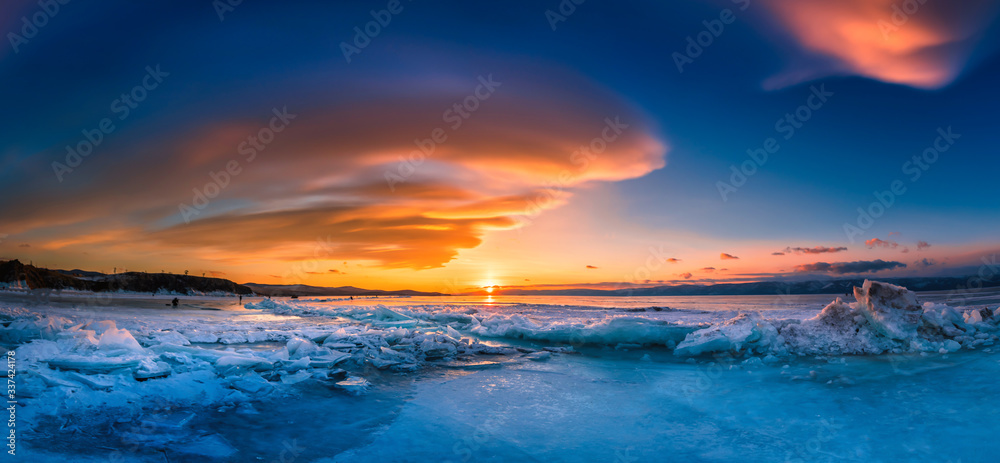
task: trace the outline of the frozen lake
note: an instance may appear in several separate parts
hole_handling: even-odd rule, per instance
[[[613,298],[533,297],[451,298],[252,300],[243,308],[232,299],[183,298],[177,310],[149,297],[117,295],[111,298],[64,294],[39,304],[14,293],[0,296],[4,346],[17,349],[17,455],[30,461],[297,461],[305,462],[424,461],[707,461],[995,461],[1000,403],[992,398],[1000,375],[1000,355],[994,352],[996,293],[981,292],[966,300],[968,307],[944,309],[948,294],[919,294],[924,323],[908,338],[893,338],[874,328],[906,329],[905,322],[866,321],[845,304],[819,314],[835,296],[784,296]],[[857,355],[850,349],[876,349],[880,352]]]

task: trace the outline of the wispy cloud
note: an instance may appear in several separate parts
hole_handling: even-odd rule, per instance
[[[724,260],[739,259],[739,257],[726,253],[721,253],[720,255],[720,259]]]
[[[845,247],[832,247],[816,246],[811,248],[795,247],[788,247],[781,251],[773,253],[771,255],[783,255],[792,253],[799,254],[812,254],[835,253],[849,250]]]
[[[877,238],[873,238],[865,241],[865,245],[870,249],[878,247],[878,248],[882,248],[895,249],[900,245],[898,243],[890,240],[884,240]]]

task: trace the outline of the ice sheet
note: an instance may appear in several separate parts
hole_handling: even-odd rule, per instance
[[[996,307],[958,308],[920,300],[901,288],[872,282],[861,288],[857,302],[837,300],[825,305],[746,311],[741,303],[709,308],[632,311],[597,306],[526,304],[352,304],[348,301],[263,301],[219,313],[78,309],[62,306],[21,307],[0,303],[0,342],[16,350],[22,425],[35,431],[24,436],[34,461],[99,460],[146,461],[215,459],[219,461],[278,460],[296,455],[297,461],[578,461],[581,454],[602,461],[650,461],[666,455],[696,461],[731,461],[749,454],[766,461],[842,459],[849,461],[983,461],[989,455],[1000,405],[983,399],[1000,374],[993,348],[1000,316]],[[40,445],[62,435],[59,446]]]

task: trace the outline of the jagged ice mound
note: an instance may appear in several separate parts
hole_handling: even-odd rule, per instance
[[[742,314],[725,322],[690,333],[674,350],[676,356],[695,356],[703,354],[724,352],[780,356],[797,355],[830,355],[934,352],[945,353],[991,345],[997,340],[997,331],[1000,324],[1000,310],[974,309],[961,313],[946,305],[931,303],[919,304],[914,293],[902,287],[866,279],[862,287],[853,289],[856,302],[848,304],[838,298],[827,306],[815,317],[804,320],[765,318],[758,314]]]

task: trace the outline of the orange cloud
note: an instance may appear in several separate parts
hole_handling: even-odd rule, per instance
[[[554,79],[520,79],[517,86],[505,83],[457,128],[442,118],[442,112],[477,85],[473,75],[467,88],[445,87],[419,79],[396,80],[370,95],[361,92],[348,98],[287,105],[294,119],[252,158],[239,151],[248,136],[259,133],[272,115],[266,109],[256,119],[241,113],[216,122],[164,127],[155,140],[122,132],[117,137],[120,147],[92,158],[64,183],[13,182],[8,188],[33,199],[0,208],[0,223],[23,239],[40,243],[48,251],[115,250],[113,258],[128,255],[189,255],[208,261],[235,264],[302,261],[308,259],[361,260],[383,268],[425,269],[444,266],[462,250],[478,246],[489,230],[517,228],[519,216],[534,216],[571,201],[574,192],[595,183],[635,178],[665,166],[667,147],[632,106],[578,76],[556,70]],[[185,222],[178,205],[193,206],[195,191],[207,192],[214,182],[212,199]],[[241,168],[222,182],[214,180],[234,161]],[[447,135],[442,142],[427,143],[435,132]],[[511,66],[508,74],[536,75]],[[58,159],[60,149],[39,156]]]
[[[127,232],[123,230],[102,230],[89,233],[60,239],[56,239],[42,244],[41,248],[48,250],[57,250],[68,246],[85,245],[89,245],[113,242],[123,239],[127,236]]]
[[[995,6],[984,0],[974,0],[959,2],[926,2],[894,0],[843,0],[834,2],[826,0],[764,0],[763,4],[805,53],[790,70],[765,82],[766,87],[781,87],[830,75],[856,75],[893,83],[928,89],[939,88],[952,82],[962,70],[977,40],[995,15]]]
[[[720,255],[720,259],[725,260],[739,259],[739,257],[726,253],[721,253]]]
[[[882,240],[877,238],[873,238],[865,241],[866,246],[871,249],[876,247],[894,249],[898,247],[898,243],[890,240]]]

